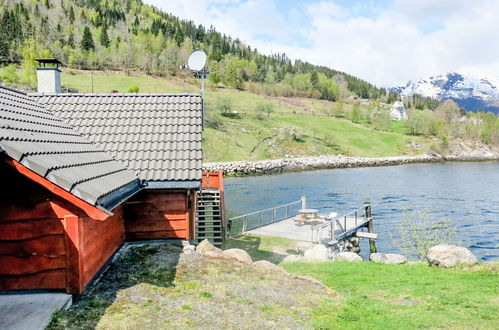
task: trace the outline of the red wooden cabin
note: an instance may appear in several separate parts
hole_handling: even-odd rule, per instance
[[[131,94],[116,93],[112,94],[36,94],[32,95],[48,110],[71,125],[91,141],[120,161],[128,168],[136,172],[144,185],[144,189],[124,204],[125,234],[127,240],[160,239],[174,238],[191,240],[195,238],[196,207],[196,196],[201,188],[202,166],[202,137],[201,96],[197,94]]]
[[[214,208],[223,213],[223,185],[221,173],[211,172],[202,177],[201,122],[201,99],[199,95],[137,94],[63,94],[29,96],[6,88],[0,88],[0,174],[3,184],[0,194],[0,291],[30,289],[56,289],[79,295],[115,251],[127,240],[160,239],[196,239],[197,197],[202,198],[201,187],[220,197],[221,203]],[[220,227],[223,222],[221,218],[215,221]],[[205,228],[201,236],[208,237]]]
[[[123,201],[131,197],[141,189],[140,181],[136,175],[83,137],[69,126],[51,114],[29,97],[21,93],[0,87],[0,177],[2,184],[0,191],[0,291],[31,289],[53,289],[64,290],[69,293],[79,294],[109,258],[124,241]]]

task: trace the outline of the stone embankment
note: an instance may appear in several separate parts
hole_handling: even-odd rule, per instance
[[[311,157],[291,158],[270,160],[254,161],[244,161],[213,163],[204,163],[204,169],[213,170],[221,170],[225,175],[236,176],[274,174],[278,173],[325,169],[360,167],[366,167],[387,166],[416,163],[427,163],[447,161],[468,161],[491,160],[499,160],[499,153],[495,152],[475,154],[463,154],[459,155],[443,156],[435,152],[431,152],[427,154],[416,156],[399,156],[374,158],[351,157],[339,155],[334,155]]]

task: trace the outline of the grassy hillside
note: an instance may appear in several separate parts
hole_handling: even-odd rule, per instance
[[[368,262],[357,263],[339,262],[303,262],[281,263],[286,255],[296,253],[296,242],[282,238],[251,235],[244,235],[228,241],[224,248],[240,248],[246,250],[254,260],[266,260],[280,264],[292,274],[305,275],[315,278],[340,294],[343,298],[340,306],[326,303],[314,309],[311,327],[318,329],[412,329],[429,328],[466,329],[470,328],[483,329],[492,329],[499,316],[498,306],[499,262],[482,263],[472,266],[450,269],[431,267],[423,263],[411,263],[400,265],[387,265]]]
[[[356,263],[338,262],[298,262],[281,264],[291,275],[258,271],[254,267],[239,262],[201,256],[197,254],[181,254],[181,248],[167,245],[135,246],[106,271],[99,282],[89,287],[69,310],[55,313],[48,329],[164,329],[191,328],[198,329],[253,328],[272,329],[276,328],[353,329],[496,329],[498,316],[498,262],[492,262],[479,264],[468,268],[440,269],[420,263],[399,265],[386,265],[367,262]],[[228,242],[226,248],[245,248],[255,260],[269,260],[276,263],[282,261],[284,255],[294,251],[296,242],[284,239],[246,235]],[[327,288],[295,277],[294,275],[307,275],[321,281]]]
[[[392,122],[388,132],[375,130],[362,123],[357,124],[345,119],[330,117],[330,110],[338,105],[334,102],[302,98],[268,97],[228,88],[208,88],[206,92],[206,105],[208,113],[208,122],[203,137],[205,161],[225,161],[269,159],[287,157],[333,154],[370,157],[412,154],[417,151],[405,147],[411,141],[423,141],[423,138],[404,135],[405,127],[399,122]],[[96,73],[92,75],[75,70],[72,74],[63,74],[62,79],[63,86],[77,89],[84,92],[109,92],[113,90],[126,93],[131,87],[138,86],[140,92],[199,92],[199,83],[194,80],[164,79],[145,75],[127,76],[121,73]],[[269,105],[273,109],[270,114],[258,109]],[[344,111],[349,112],[352,106],[344,103]],[[222,113],[225,106],[225,117]]]

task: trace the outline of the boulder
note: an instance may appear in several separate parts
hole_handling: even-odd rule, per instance
[[[302,255],[309,249],[313,247],[313,244],[309,242],[297,242],[296,247],[297,252]]]
[[[407,259],[403,255],[397,254],[373,253],[371,253],[370,256],[370,260],[374,262],[386,264],[402,264],[407,262]]]
[[[459,264],[475,264],[477,261],[477,259],[470,250],[464,247],[457,246],[453,245],[438,245],[429,249],[427,255],[427,259],[430,264],[435,266],[448,268],[453,267]]]
[[[194,245],[185,245],[183,248],[182,252],[186,254],[193,254],[195,252],[196,248]]]
[[[360,238],[358,237],[351,237],[348,239],[353,246],[359,246],[360,242]]]
[[[261,260],[253,263],[254,266],[258,269],[265,272],[288,273],[283,269],[283,268],[265,260]]]
[[[222,253],[217,251],[207,251],[202,253],[204,254],[202,255],[215,258],[220,258],[222,255]]]
[[[320,244],[318,244],[305,251],[304,255],[305,259],[309,260],[318,261],[327,261],[331,260],[331,253],[329,249],[329,248],[324,245]]]
[[[284,262],[292,262],[305,261],[304,257],[297,255],[288,255],[281,261]]]
[[[222,250],[216,247],[212,244],[206,239],[204,240],[196,246],[196,252],[203,254],[210,251],[213,252],[220,254],[222,253]]]
[[[247,252],[241,249],[233,248],[234,249],[223,250],[221,256],[226,259],[234,259],[247,264],[251,264],[253,263],[252,259]]]
[[[363,260],[363,258],[359,255],[353,252],[341,252],[337,254],[336,255],[335,261],[339,261],[356,262],[362,262]]]

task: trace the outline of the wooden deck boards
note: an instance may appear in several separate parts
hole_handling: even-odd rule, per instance
[[[296,222],[298,216],[295,216],[281,221],[248,231],[247,233],[255,235],[280,237],[300,241],[311,241],[312,237],[312,231],[313,223],[306,223],[302,225]],[[356,227],[355,221],[355,217],[346,217],[346,230],[349,231]],[[335,227],[335,234],[339,235],[345,231],[341,229],[337,224]],[[329,243],[330,241],[324,231],[322,243]],[[362,223],[366,219],[358,217],[358,224]],[[342,228],[345,224],[342,218],[339,222]]]

